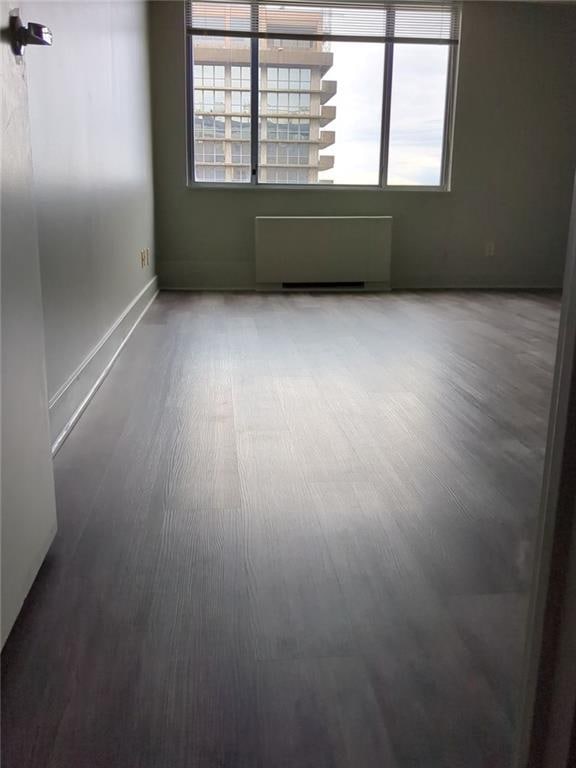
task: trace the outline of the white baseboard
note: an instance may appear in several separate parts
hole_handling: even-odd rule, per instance
[[[512,279],[506,280],[479,275],[472,279],[468,276],[455,275],[440,277],[432,275],[424,275],[411,277],[407,275],[396,275],[392,282],[392,290],[401,291],[528,291],[541,291],[556,290],[562,287],[562,278],[557,281],[538,277],[526,277],[521,280]]]
[[[53,456],[57,452],[102,383],[131,334],[158,294],[157,277],[154,277],[130,303],[93,348],[79,366],[53,396],[49,402],[50,427]]]

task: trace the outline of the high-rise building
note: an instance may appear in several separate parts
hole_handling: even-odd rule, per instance
[[[332,183],[321,175],[334,166],[334,156],[322,152],[335,143],[334,130],[323,130],[336,118],[336,107],[327,103],[336,93],[336,81],[324,79],[334,61],[326,43],[315,40],[281,38],[281,33],[312,34],[322,31],[323,11],[303,11],[301,18],[291,12],[288,29],[285,14],[280,9],[267,12],[264,32],[279,32],[279,37],[259,40],[259,143],[258,173],[260,182],[292,184]],[[194,168],[196,181],[231,182],[249,182],[251,175],[251,95],[250,40],[240,37],[196,36],[193,45],[194,127]],[[244,27],[241,7],[206,6],[213,19],[208,20],[215,28],[232,30]]]

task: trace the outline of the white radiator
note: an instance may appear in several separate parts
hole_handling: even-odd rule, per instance
[[[392,216],[329,216],[307,217],[263,216],[255,218],[255,243],[256,283],[261,284],[282,284],[286,287],[296,284],[353,284],[364,284],[368,287],[383,289],[390,288],[391,240]]]

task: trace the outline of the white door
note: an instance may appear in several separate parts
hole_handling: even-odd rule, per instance
[[[1,128],[1,303],[1,510],[2,535],[1,558],[1,640],[3,644],[14,623],[56,531],[54,487],[49,432],[38,242],[33,195],[32,162],[29,123],[25,63],[15,58],[8,43],[2,38],[0,69],[2,101]],[[7,28],[10,5],[0,1],[0,27]],[[50,55],[50,48],[34,50],[35,55]]]

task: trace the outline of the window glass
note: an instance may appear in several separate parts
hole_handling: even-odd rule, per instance
[[[196,89],[194,95],[195,111],[200,113],[204,112],[209,113],[224,112],[225,106],[225,100],[224,91],[220,91],[201,89]]]
[[[211,166],[201,166],[196,168],[196,178],[198,181],[213,182],[222,182],[226,181],[224,168],[222,168]]]
[[[237,138],[250,139],[251,135],[251,119],[248,117],[238,117],[236,116],[231,118],[231,138]]]
[[[405,44],[395,46],[391,103],[390,140],[387,181],[389,185],[411,185],[434,186],[441,184],[444,127],[448,64],[448,50],[446,46]]]
[[[250,169],[243,167],[233,167],[233,173],[232,177],[234,182],[248,182],[250,179]]]
[[[311,109],[311,102],[309,93],[268,92],[263,94],[264,98],[261,98],[260,104],[263,114],[272,113],[292,114],[297,113],[308,114]]]
[[[231,66],[231,84],[232,88],[246,89],[250,88],[250,66]]]
[[[260,118],[259,134],[261,144],[267,144],[257,179],[263,183],[285,183],[378,185],[380,181],[382,117],[382,98],[384,83],[384,44],[332,42],[328,44],[314,41],[314,49],[303,49],[301,63],[293,48],[283,51],[278,47],[270,46],[271,40],[261,40],[260,45],[261,57],[275,55],[274,65],[263,67],[260,76],[259,110]],[[309,169],[289,183],[287,173],[266,173],[266,164],[277,166],[307,165]]]
[[[196,138],[223,138],[225,135],[225,120],[224,116],[201,115],[195,115],[195,134]]]
[[[231,91],[231,108],[232,112],[250,113],[251,101],[250,93],[246,91]]]
[[[299,49],[303,50],[308,49],[323,50],[325,44],[317,41],[293,39],[269,38],[261,42],[264,49],[278,49],[282,50]],[[313,34],[319,31],[318,26],[311,26],[304,19],[300,24],[294,25],[292,29],[285,23],[277,25],[268,22],[266,30],[269,33],[279,32],[280,34],[284,33],[305,34]]]
[[[204,15],[196,12],[194,18],[194,23],[199,27],[208,28],[219,28],[221,25],[221,16],[214,16]],[[209,35],[207,35],[202,38],[205,45],[208,46],[215,46],[219,47],[225,43],[225,38]]]
[[[268,88],[274,89],[297,90],[305,90],[310,88],[311,74],[310,68],[268,67],[267,74],[267,82]]]
[[[395,44],[392,50],[393,64],[391,80],[384,78],[386,46],[382,43],[335,40],[288,40],[281,35],[318,33],[339,19],[330,10],[309,8],[300,20],[292,8],[285,22],[280,5],[265,15],[266,32],[278,32],[280,37],[259,40],[258,107],[257,140],[252,128],[252,46],[249,39],[198,35],[192,38],[191,76],[194,114],[191,126],[191,154],[198,167],[214,166],[224,182],[412,186],[438,186],[444,184],[446,95],[449,89],[449,47],[440,38],[430,37],[435,44]],[[204,28],[226,36],[229,30],[249,30],[251,15],[249,4],[223,4],[221,17],[196,18],[199,25],[211,23]],[[384,87],[389,88],[390,110],[389,131],[382,125]],[[408,7],[394,15],[408,31],[413,12]],[[440,20],[448,30],[454,17],[449,10]],[[257,174],[252,174],[251,160],[258,154]],[[207,170],[194,174],[196,180],[206,180]],[[382,147],[382,136],[388,139],[388,146]],[[431,36],[438,25],[429,25]]]
[[[267,183],[286,184],[307,184],[309,180],[308,171],[304,169],[272,168],[267,168],[265,172],[266,176],[265,180]]]
[[[195,84],[199,86],[220,87],[224,87],[225,83],[225,70],[224,66],[206,65],[194,65],[194,74]]]
[[[273,140],[293,140],[308,141],[310,137],[310,120],[306,119],[282,118],[268,118],[265,122],[267,133],[266,138]]]
[[[224,151],[224,142],[198,140],[195,143],[195,158],[197,163],[224,163],[225,156]]]
[[[309,161],[309,146],[305,143],[297,143],[268,143],[267,148],[267,156],[268,164],[279,165],[307,165]]]
[[[234,142],[231,146],[231,155],[232,163],[241,164],[250,164],[251,158],[250,142]]]
[[[198,36],[193,38],[192,54],[193,98],[193,123],[194,140],[193,145],[194,179],[199,182],[250,183],[250,143],[251,129],[250,106],[251,102],[250,85],[250,41],[246,38]],[[240,5],[230,20],[230,28],[246,22],[241,17],[245,12]],[[247,139],[246,145],[232,156],[233,142],[239,139]],[[234,173],[234,162],[246,163],[248,173]],[[210,22],[215,28],[222,24],[221,18],[214,17]]]

